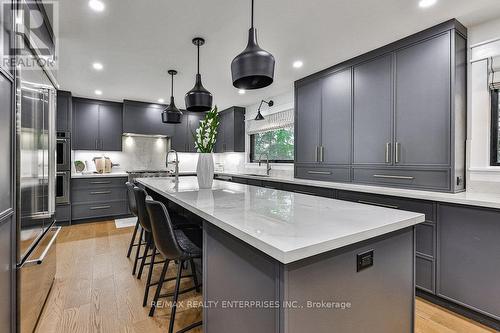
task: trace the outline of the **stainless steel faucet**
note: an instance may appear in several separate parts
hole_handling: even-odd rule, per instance
[[[179,162],[178,155],[177,151],[173,150],[169,150],[167,153],[166,158],[166,168],[167,166],[167,169],[170,164],[174,164],[175,166],[175,181],[178,182],[179,174]],[[173,161],[169,162],[168,158],[170,153],[174,153],[175,155],[175,161]]]
[[[259,156],[259,166],[261,166],[262,159],[262,155],[266,155],[267,166],[266,167],[266,173],[268,177],[270,175],[271,167],[269,161],[269,154],[267,153],[261,153]]]

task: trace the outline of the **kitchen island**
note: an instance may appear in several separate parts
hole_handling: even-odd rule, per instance
[[[203,218],[203,265],[204,331],[209,333],[240,332],[277,332],[281,333],[318,332],[412,332],[414,312],[414,275],[415,257],[414,226],[424,221],[424,215],[415,213],[277,190],[219,181],[215,180],[212,189],[199,191],[196,177],[183,177],[177,182],[171,178],[145,178],[136,180],[155,196],[160,196]]]

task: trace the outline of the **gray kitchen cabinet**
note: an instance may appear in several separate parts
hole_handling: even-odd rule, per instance
[[[451,121],[451,110],[450,106],[451,100],[451,63],[450,32],[445,33],[403,49],[399,50],[395,53],[395,82],[396,86],[395,107],[395,153],[397,157],[394,164],[409,166],[449,166],[451,151]]]
[[[169,137],[173,137],[176,127],[181,124],[166,124],[162,122],[162,113],[166,106],[162,104],[148,103],[128,100],[124,100],[123,105],[123,133],[127,133],[145,135],[164,135]],[[185,122],[185,116],[183,116],[182,122]]]
[[[183,111],[183,115],[182,122],[178,124],[175,124],[174,131],[173,129],[173,134],[170,139],[170,148],[178,152],[185,152],[187,149],[187,139],[188,123],[187,118],[188,120],[187,112]]]
[[[57,93],[57,111],[56,128],[58,132],[71,132],[72,126],[72,97],[71,92],[58,90]]]
[[[354,67],[354,86],[353,97],[354,101],[353,128],[353,149],[354,153],[353,164],[367,164],[384,165],[390,163],[392,158],[389,152],[392,141],[392,88],[392,54],[388,54],[377,58]]]
[[[122,151],[122,104],[118,103],[107,103],[99,106],[99,128],[100,150],[107,151]]]
[[[196,130],[200,125],[200,121],[204,119],[205,115],[205,113],[193,112],[188,113],[187,132],[186,134],[187,136],[186,142],[187,140],[187,146],[186,151],[189,152],[197,152],[197,149],[195,147],[195,140],[194,135],[196,134]]]
[[[474,207],[456,206],[445,204],[439,204],[438,212],[437,273],[437,294],[464,306],[494,318],[500,320],[500,291],[500,211],[496,210]]]
[[[122,104],[113,102],[78,98],[73,98],[73,123],[72,146],[74,150],[89,150],[118,151],[122,151]]]
[[[72,147],[75,150],[98,150],[99,128],[99,108],[98,104],[89,102],[88,100],[75,98],[73,100],[73,107],[74,111],[73,116]]]
[[[295,102],[296,107],[295,114],[295,163],[317,163],[319,156],[321,117],[321,80],[315,80],[296,87]]]
[[[231,152],[245,152],[245,108],[235,106],[219,112],[219,122],[220,120],[216,144],[214,152],[218,153]]]
[[[351,108],[352,104],[351,100],[352,92],[351,81],[352,71],[351,68],[334,73],[323,79],[322,84],[322,100],[321,123],[321,141],[320,162],[327,164],[337,164],[346,165],[350,164],[351,158]]]

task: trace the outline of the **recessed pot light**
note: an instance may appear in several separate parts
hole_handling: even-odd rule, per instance
[[[436,5],[437,0],[420,0],[419,3],[419,7],[424,8],[426,8],[434,5],[435,3]]]
[[[293,63],[293,67],[296,68],[301,68],[303,66],[303,62],[300,60],[295,61]]]
[[[100,12],[104,11],[105,7],[104,3],[102,1],[98,0],[90,0],[88,3],[89,7],[93,10],[99,12]]]
[[[92,64],[92,66],[94,69],[99,71],[103,69],[103,65],[100,63],[96,62]]]
[[[247,92],[243,89],[239,89],[238,92],[240,95],[243,95]]]
[[[100,90],[96,90],[93,92],[97,95],[102,95],[103,92]]]
[[[166,101],[162,98],[159,98],[158,101],[159,103],[163,103]]]

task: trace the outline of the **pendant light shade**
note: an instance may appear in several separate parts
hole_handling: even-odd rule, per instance
[[[248,42],[246,48],[237,56],[232,60],[231,69],[233,84],[234,87],[241,89],[249,90],[262,88],[268,86],[273,83],[274,77],[275,59],[272,54],[259,47],[257,40],[257,32],[254,26],[254,0],[252,0],[251,11],[251,27],[249,30]]]
[[[204,38],[197,37],[192,40],[193,44],[197,46],[198,53],[197,64],[197,71],[195,84],[193,88],[185,95],[185,102],[187,111],[199,112],[203,112],[208,111],[212,109],[212,105],[213,97],[211,93],[203,87],[201,80],[201,75],[199,70],[200,64],[200,53],[199,49],[205,42]]]
[[[177,124],[182,122],[182,113],[176,106],[174,101],[173,90],[173,77],[177,74],[177,70],[169,70],[168,72],[171,76],[171,92],[170,103],[162,113],[162,122],[164,123],[173,124]]]

